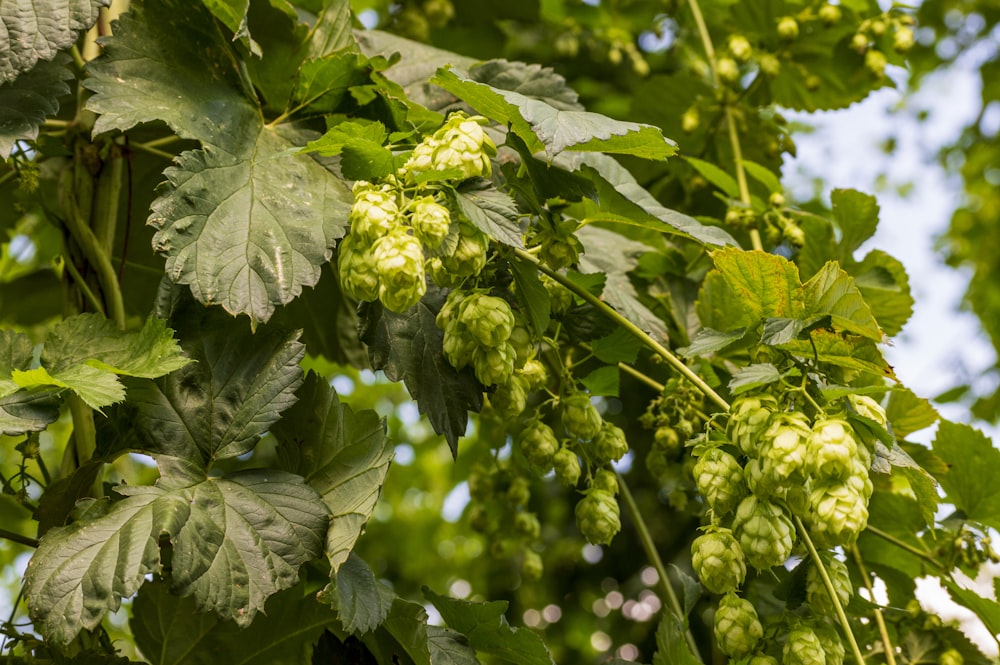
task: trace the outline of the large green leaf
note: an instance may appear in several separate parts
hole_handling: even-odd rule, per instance
[[[429,284],[427,293],[417,305],[400,314],[393,313],[376,302],[366,307],[363,316],[362,340],[368,345],[372,364],[375,369],[382,369],[390,380],[404,382],[412,397],[417,401],[420,412],[425,414],[435,431],[444,435],[453,453],[457,455],[458,438],[465,434],[470,410],[477,412],[482,409],[482,388],[469,367],[458,372],[445,358],[442,351],[443,333],[436,325],[436,316],[444,302],[447,292]]]
[[[216,29],[210,15],[198,5],[169,0],[155,3],[133,3],[133,10],[116,24],[115,36],[108,41],[105,56],[93,64],[87,84],[94,92],[88,107],[100,114],[94,131],[125,130],[139,123],[163,120],[181,137],[201,141],[203,149],[183,153],[166,173],[168,181],[152,208],[149,221],[157,230],[153,246],[167,258],[166,271],[173,281],[189,285],[197,298],[207,304],[220,304],[232,314],[246,313],[255,322],[268,320],[277,305],[287,304],[306,287],[318,282],[321,265],[330,258],[336,239],[343,235],[351,194],[344,183],[310,157],[290,150],[305,143],[312,136],[287,126],[266,124],[256,101],[249,97],[237,55]]]
[[[212,614],[199,612],[193,599],[180,597],[170,593],[168,583],[156,580],[141,587],[133,604],[130,625],[137,646],[151,665],[219,665],[221,657],[227,665],[300,665],[310,663],[314,645],[327,627],[336,622],[335,612],[328,606],[316,601],[314,594],[305,593],[300,585],[278,592],[268,599],[263,613],[258,614],[247,629],[232,623],[222,623]]]
[[[880,342],[883,338],[883,333],[870,308],[864,299],[853,278],[849,275],[835,262],[829,262],[802,286],[805,303],[805,315],[810,316],[830,316],[835,329],[846,331]]]
[[[769,318],[800,318],[803,312],[798,269],[794,264],[779,256],[759,251],[745,251],[734,248],[726,248],[713,253],[712,258],[716,268],[724,278],[727,284],[742,301],[745,309],[752,317],[758,320]]]
[[[1000,469],[1000,452],[984,434],[970,426],[941,420],[933,444],[933,451],[948,467],[947,472],[935,474],[946,495],[944,501],[951,503],[969,519],[993,528],[1000,528],[1000,485],[996,482]]]
[[[508,245],[519,248],[524,246],[519,220],[520,215],[515,201],[511,196],[496,189],[489,180],[478,179],[464,183],[456,190],[455,199],[458,208],[478,229],[492,238]]]
[[[841,253],[840,258],[842,263],[846,262],[851,259],[853,252],[875,233],[878,223],[879,208],[875,197],[854,190],[836,189],[831,194],[832,211],[836,222],[841,231],[840,246]]]
[[[122,599],[136,592],[147,574],[160,572],[160,538],[165,535],[171,541],[171,589],[181,595],[192,595],[199,610],[210,610],[247,627],[270,595],[297,582],[299,566],[320,555],[327,521],[326,509],[319,496],[299,476],[274,470],[253,470],[210,479],[179,475],[174,466],[161,466],[162,476],[155,486],[118,487],[126,498],[111,505],[103,516],[50,530],[42,539],[26,574],[26,592],[33,621],[48,637],[62,644],[71,641],[81,629],[93,629],[108,611],[117,610]]]
[[[896,379],[893,369],[885,360],[877,345],[873,340],[852,335],[846,335],[827,330],[816,330],[809,332],[809,339],[797,339],[777,346],[802,358],[810,358],[823,362],[838,366],[870,373],[883,378]]]
[[[371,569],[364,560],[352,553],[340,568],[336,571],[334,589],[329,588],[322,594],[332,598],[345,632],[362,634],[370,632],[376,628],[385,620],[396,597],[390,588],[376,579]]]
[[[56,388],[42,388],[31,390],[24,389],[0,398],[0,434],[15,435],[44,430],[47,426],[58,419],[61,401],[58,396]]]
[[[5,0],[0,13],[0,34],[4,35],[0,43],[0,83],[11,81],[22,73],[34,68],[37,62],[53,60],[59,52],[67,49],[75,43],[80,31],[88,29],[97,21],[99,8],[110,5],[110,0]]]
[[[513,91],[494,87],[441,68],[431,82],[444,88],[489,118],[510,127],[534,151],[544,150],[550,159],[566,150],[618,153],[656,160],[664,159],[676,153],[676,145],[664,137],[658,128],[648,125],[615,120],[599,114],[574,110],[562,110],[538,99]]]
[[[141,448],[152,454],[178,457],[206,467],[218,459],[236,456],[250,451],[262,435],[295,400],[294,392],[303,378],[298,364],[305,351],[296,334],[267,329],[252,333],[245,321],[231,319],[219,311],[204,309],[193,303],[173,317],[185,351],[195,362],[157,381],[131,381],[129,385],[130,402],[136,409],[135,424],[142,438]]]
[[[849,267],[856,284],[884,332],[890,336],[898,334],[912,315],[914,300],[910,292],[909,278],[902,263],[893,257],[879,250],[871,250],[861,262]]]
[[[332,518],[326,540],[326,550],[334,574],[347,559],[375,506],[392,457],[393,446],[386,434],[385,423],[374,411],[366,410],[354,413],[349,406],[341,403],[329,383],[311,372],[297,394],[298,400],[272,429],[279,442],[278,455],[283,468],[304,476],[309,484],[322,496],[332,514]]]
[[[504,661],[518,665],[555,665],[553,660],[540,637],[531,631],[510,627],[504,615],[508,605],[504,600],[482,603],[455,599],[440,595],[424,587],[424,595],[438,610],[447,625],[465,636],[470,646],[477,651],[490,654]]]
[[[539,65],[520,62],[513,62],[503,59],[494,59],[469,68],[469,77],[473,80],[490,86],[494,88],[511,91],[542,101],[560,110],[583,110],[583,106],[579,103],[577,93],[568,86],[565,79],[551,68]]]
[[[44,122],[45,118],[57,114],[59,107],[58,98],[69,93],[70,89],[65,81],[73,76],[65,65],[69,58],[62,56],[51,62],[39,62],[34,68],[12,80],[0,85],[0,158],[5,159],[9,157],[15,146],[17,141],[37,139],[39,126]]]
[[[937,411],[927,399],[918,396],[909,389],[901,388],[890,393],[889,400],[886,410],[886,415],[895,435],[902,438],[933,425],[939,418]]]

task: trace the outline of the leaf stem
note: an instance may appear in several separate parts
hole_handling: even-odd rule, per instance
[[[653,541],[647,525],[637,504],[624,478],[620,473],[616,473],[619,486],[620,494],[632,518],[641,543],[648,559],[656,570],[671,610],[682,623],[687,626],[683,609],[670,581],[666,569]],[[693,655],[704,662],[701,658],[697,643],[690,629],[686,627],[685,636]]]
[[[174,159],[175,155],[157,148],[151,144],[157,143],[154,140],[146,143],[131,143],[129,147],[141,152],[142,152],[171,161]]]
[[[714,402],[724,411],[728,411],[730,407],[727,401],[715,392],[706,382],[665,347],[606,303],[564,276],[541,264],[538,259],[526,251],[515,248],[514,251],[518,257],[533,264],[537,269],[556,281],[589,303],[625,329],[662,358],[683,376],[690,381],[707,397]]]
[[[665,390],[665,386],[654,379],[636,369],[624,362],[619,362],[618,367],[623,371],[650,387],[659,393],[661,393]]]
[[[0,538],[1,538],[33,548],[37,548],[39,544],[38,540],[4,529],[0,528]]]
[[[866,665],[865,660],[852,630],[848,619],[839,597],[826,568],[804,524],[798,516],[793,516],[794,522],[799,534],[806,546],[811,558],[820,574],[827,592],[836,611],[838,619],[851,648],[854,657],[858,665]]]
[[[944,571],[946,567],[932,555],[925,551],[921,550],[874,526],[868,525],[866,531],[893,544],[902,549],[932,564],[939,570]]]
[[[894,649],[886,625],[883,614],[880,608],[874,607],[874,615],[879,631],[885,653],[886,661],[886,665],[896,665]],[[850,546],[850,551],[858,567],[871,600],[874,605],[874,590],[869,577],[868,572],[864,564],[863,558],[856,544]]]
[[[119,213],[124,170],[124,161],[121,146],[113,142],[109,145],[108,156],[104,161],[97,181],[91,220],[91,225],[105,255],[111,256],[113,249]]]
[[[104,305],[92,290],[78,270],[70,257],[64,255],[63,264],[76,284],[81,291],[85,298],[98,313],[105,314]]]

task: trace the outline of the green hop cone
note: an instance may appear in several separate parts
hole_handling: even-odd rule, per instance
[[[815,614],[823,616],[836,617],[836,610],[818,568],[814,563],[810,563],[806,575],[806,596],[809,604]],[[843,562],[831,556],[823,554],[822,560],[835,590],[839,601],[842,607],[846,607],[853,594],[853,588],[847,567]]]
[[[527,404],[527,395],[526,384],[522,378],[515,374],[504,383],[498,385],[496,390],[490,397],[490,403],[500,416],[505,419],[510,420],[515,418],[524,412]]]
[[[535,346],[530,333],[523,320],[517,320],[508,340],[514,348],[516,353],[516,358],[515,367],[522,368],[535,352]]]
[[[554,455],[552,459],[552,465],[555,471],[556,476],[563,482],[571,486],[576,486],[579,480],[582,471],[579,459],[576,453],[569,448],[563,446]]]
[[[461,369],[473,362],[474,354],[478,347],[473,339],[465,333],[465,331],[457,327],[445,330],[442,346],[442,350],[443,354],[450,364],[457,369]]]
[[[378,298],[380,280],[373,253],[364,241],[360,241],[354,234],[350,234],[338,243],[338,271],[342,287],[347,294],[358,300],[372,302]]]
[[[597,410],[591,402],[589,396],[583,393],[576,393],[563,399],[560,408],[561,422],[568,433],[573,437],[585,440],[593,439],[601,430],[603,420]]]
[[[680,435],[675,428],[668,425],[662,425],[657,428],[654,434],[654,443],[655,447],[670,455],[677,454],[682,449],[682,444]]]
[[[757,653],[750,657],[746,665],[779,665],[779,661],[775,658],[769,655],[762,653]]]
[[[549,297],[552,313],[556,315],[564,314],[569,311],[573,304],[573,294],[564,286],[546,275],[542,275],[541,280]]]
[[[515,324],[515,318],[510,306],[504,299],[475,292],[466,299],[460,313],[460,319],[470,333],[480,345],[487,347],[497,347],[508,341]]]
[[[364,181],[358,181],[353,189],[355,199],[349,217],[352,232],[371,244],[384,236],[398,224],[399,210],[391,186],[387,185],[377,186]]]
[[[528,359],[518,371],[520,375],[525,381],[529,389],[536,389],[541,387],[547,382],[547,371],[543,363],[536,359]]]
[[[964,665],[964,656],[958,650],[951,648],[941,653],[941,654],[938,658],[938,665]]]
[[[826,665],[826,659],[820,639],[812,629],[807,627],[799,627],[791,631],[783,648],[782,659],[783,665]]]
[[[796,39],[799,35],[799,26],[797,21],[794,17],[788,16],[784,16],[779,19],[776,28],[778,34],[781,39],[790,41]]]
[[[595,441],[595,452],[598,459],[603,462],[609,462],[618,461],[628,452],[629,448],[624,432],[618,427],[604,420]]]
[[[462,311],[465,306],[469,292],[459,289],[453,289],[448,294],[444,303],[436,316],[435,323],[438,328],[444,331],[461,321]]]
[[[739,597],[733,593],[728,593],[720,600],[714,619],[714,634],[717,645],[722,652],[734,658],[740,658],[752,652],[763,636],[763,629],[754,606],[748,601]]]
[[[411,208],[410,223],[416,236],[427,249],[433,250],[440,246],[449,233],[451,224],[450,214],[447,208],[434,201],[433,197],[425,196],[411,202]]]
[[[846,653],[846,650],[837,632],[832,626],[826,625],[814,627],[814,631],[820,642],[821,647],[825,656],[825,665],[843,665]]]
[[[485,386],[506,384],[513,375],[516,356],[516,352],[510,344],[505,342],[494,348],[479,346],[473,351],[472,358],[473,368],[477,379]]]
[[[440,257],[441,264],[452,276],[467,277],[479,274],[486,265],[489,240],[487,236],[471,225],[463,222],[458,225],[458,240],[454,251],[449,255]]]
[[[380,280],[379,299],[385,307],[395,312],[402,312],[416,304],[426,292],[426,282],[424,270],[424,260],[420,242],[407,232],[406,227],[398,226],[378,241],[374,247],[373,256]]]
[[[492,498],[494,490],[493,476],[487,468],[478,464],[471,469],[467,480],[470,496],[477,501],[484,502]]]
[[[519,533],[529,540],[536,540],[540,535],[540,523],[538,517],[533,513],[525,511],[521,511],[516,514],[514,522],[514,526],[518,533]]]
[[[848,400],[851,406],[857,414],[861,416],[877,422],[883,427],[887,427],[888,423],[886,412],[878,402],[869,396],[861,395],[849,395]]]
[[[807,443],[812,433],[808,418],[802,413],[795,412],[778,414],[774,416],[768,429],[763,433],[760,453],[764,474],[771,477],[778,485],[786,485],[797,484],[805,480],[808,451]]]
[[[838,419],[817,420],[812,427],[812,431],[807,444],[807,455],[812,474],[821,478],[842,478],[849,474],[858,455],[858,444],[853,434],[853,429],[846,421]]]
[[[730,414],[728,432],[730,439],[740,450],[744,454],[750,456],[756,456],[759,445],[759,439],[761,435],[767,428],[772,415],[778,408],[777,400],[769,395],[740,397],[734,401]]]
[[[619,488],[617,477],[614,471],[607,469],[599,469],[593,478],[590,487],[594,489],[599,489],[614,495],[617,495]]]
[[[749,61],[754,53],[751,45],[747,38],[741,35],[734,35],[729,38],[728,47],[734,59],[741,63],[745,63]]]
[[[536,552],[532,550],[525,550],[521,566],[521,573],[527,579],[534,581],[540,580],[544,572],[544,566],[541,556]]]
[[[743,583],[746,573],[746,567],[744,553],[739,543],[728,529],[719,529],[703,534],[694,540],[691,547],[693,568],[704,586],[713,593],[722,594],[737,590]]]
[[[550,427],[538,420],[532,420],[521,432],[519,440],[519,447],[531,465],[541,470],[547,470],[553,465],[553,458],[559,449],[559,445],[556,436]],[[579,471],[579,463],[576,467]]]
[[[559,270],[576,264],[583,247],[581,243],[575,234],[576,222],[567,221],[560,223],[556,223],[553,228],[542,229],[534,237],[535,243],[541,245],[539,256],[542,262],[554,270]]]
[[[515,477],[511,482],[507,489],[505,494],[507,499],[512,505],[520,507],[526,506],[531,497],[530,482],[526,477]]]
[[[718,446],[708,449],[699,457],[693,468],[695,484],[707,503],[718,516],[725,515],[735,508],[746,493],[746,487],[744,481],[743,469],[735,457]]]
[[[464,112],[456,112],[451,115],[445,125],[435,133],[436,144],[431,157],[434,170],[458,169],[462,174],[462,179],[479,176],[489,176],[491,172],[491,163],[490,158],[496,154],[496,146],[483,129],[483,124],[488,123],[487,119],[481,116],[468,117]]]
[[[762,570],[784,564],[791,554],[795,541],[795,532],[792,522],[783,509],[779,506],[751,495],[744,499],[737,508],[732,524],[733,532],[740,542],[747,560],[755,569]]]
[[[601,489],[591,489],[576,505],[575,514],[578,527],[581,533],[590,544],[609,544],[621,529],[620,514],[618,503],[614,495]]]
[[[871,495],[872,485],[865,472],[863,478],[854,474],[843,481],[833,481],[814,484],[809,494],[809,514],[810,532],[817,544],[824,547],[852,544],[867,525],[868,513],[868,500]]]

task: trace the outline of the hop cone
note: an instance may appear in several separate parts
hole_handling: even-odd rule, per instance
[[[753,605],[749,601],[740,598],[733,593],[729,593],[720,600],[714,619],[714,634],[717,645],[722,652],[734,658],[740,658],[752,652],[763,635],[763,629]]]
[[[879,403],[871,397],[862,395],[849,395],[848,399],[851,405],[859,415],[874,421],[885,427],[888,423],[886,413]]]
[[[816,615],[836,617],[836,610],[818,569],[814,564],[810,564],[806,576],[806,591],[807,599],[813,611]],[[839,560],[825,555],[823,561],[839,600],[842,607],[846,606],[853,594],[853,589],[848,570],[845,564]]]
[[[618,427],[606,421],[604,421],[595,441],[595,447],[596,455],[601,462],[610,462],[619,460],[628,452],[629,448],[624,432]]]
[[[871,494],[871,483],[865,472],[864,479],[854,474],[845,481],[833,481],[814,485],[809,495],[809,520],[812,534],[819,544],[825,547],[852,544],[867,525],[868,513],[868,499]]]
[[[399,212],[391,187],[387,185],[377,186],[360,180],[353,189],[355,199],[349,217],[352,232],[371,244],[387,234],[390,230],[396,226]]]
[[[521,433],[519,443],[520,449],[531,464],[540,469],[546,470],[553,464],[553,457],[559,449],[559,445],[555,435],[550,427],[538,420],[532,420]]]
[[[423,253],[419,240],[409,234],[404,227],[398,227],[378,241],[375,246],[373,256],[380,281],[379,298],[385,307],[395,312],[401,312],[416,304],[426,292],[426,284]]]
[[[760,457],[763,463],[763,472],[779,485],[793,484],[803,481],[807,464],[808,448],[807,443],[812,431],[805,415],[797,412],[777,414],[773,418],[771,424],[762,436],[762,446],[760,450]]]
[[[707,450],[699,457],[693,468],[694,480],[699,491],[717,515],[728,514],[746,494],[744,480],[743,469],[735,457],[721,448],[715,447]]]
[[[515,374],[506,382],[498,385],[496,390],[490,397],[490,403],[501,417],[508,420],[515,418],[525,411],[527,403],[527,396],[526,385],[523,379]]]
[[[353,234],[349,234],[338,244],[338,270],[342,286],[346,293],[359,300],[371,302],[378,298],[379,288],[379,276],[372,251],[362,240],[359,244],[358,237]]]
[[[758,653],[750,657],[746,665],[779,665],[778,660],[775,658],[766,654]]]
[[[508,341],[515,324],[515,318],[510,306],[504,299],[479,293],[475,293],[464,300],[465,306],[461,309],[460,319],[470,333],[480,345],[487,347],[496,347]]]
[[[759,445],[758,438],[768,426],[771,416],[779,408],[776,399],[769,395],[757,395],[737,398],[732,405],[728,428],[728,433],[731,441],[737,445],[742,453],[749,456],[756,456]]]
[[[800,627],[791,631],[783,649],[782,665],[826,665],[826,659],[820,639],[812,629],[807,627]]]
[[[807,446],[809,462],[813,476],[824,478],[842,478],[850,473],[854,462],[858,455],[858,446],[851,427],[846,421],[838,419],[828,419],[814,422]]]
[[[556,476],[563,482],[570,486],[574,486],[578,483],[581,473],[581,467],[577,454],[567,447],[561,447],[555,454],[552,459],[552,463]]]
[[[430,250],[438,248],[450,231],[451,219],[448,209],[434,201],[432,197],[426,196],[416,200],[412,204],[410,222],[418,239]]]
[[[691,547],[693,568],[704,586],[714,593],[722,594],[734,591],[743,583],[746,573],[745,557],[742,548],[730,531],[721,529],[703,534],[694,540]]]
[[[560,411],[562,424],[570,435],[577,438],[587,440],[594,438],[601,430],[603,420],[587,395],[582,393],[567,396],[562,402]]]
[[[504,384],[513,376],[516,354],[512,346],[505,342],[493,348],[479,345],[472,353],[473,367],[477,379],[485,386]]]
[[[621,528],[619,507],[615,495],[600,489],[592,489],[576,505],[575,514],[578,527],[588,542],[594,544],[609,544]]]
[[[471,225],[462,222],[459,226],[459,237],[454,251],[449,255],[440,257],[441,263],[453,276],[464,277],[476,275],[485,267],[489,242],[487,236]]]
[[[791,554],[795,539],[795,534],[792,522],[781,507],[751,495],[741,502],[733,519],[733,530],[741,545],[748,561],[751,565],[760,570],[783,564]]]
[[[843,665],[844,659],[846,654],[846,650],[836,630],[832,626],[823,625],[815,628],[814,631],[820,642],[821,647],[825,656],[825,665]]]

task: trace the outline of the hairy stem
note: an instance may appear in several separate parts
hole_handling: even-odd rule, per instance
[[[896,665],[894,649],[886,625],[883,614],[880,608],[874,607],[874,615],[883,645],[887,665]],[[871,600],[874,604],[874,590],[872,585],[860,551],[856,545],[852,545],[849,549],[858,567]]]
[[[634,522],[638,536],[648,559],[657,572],[665,595],[673,613],[683,623],[685,619],[683,609],[670,581],[667,572],[640,510],[623,476],[617,472],[617,477],[621,496]],[[689,628],[685,632],[686,640],[693,655],[701,660],[697,643]]]
[[[794,516],[794,522],[799,534],[806,546],[810,556],[819,572],[832,603],[835,609],[844,634],[848,641],[853,655],[858,665],[865,665],[865,660],[852,630],[845,611],[824,563],[811,539],[805,526],[798,516]]]
[[[521,249],[515,249],[516,256],[533,264],[537,269],[556,281],[589,303],[641,341],[646,346],[666,361],[683,376],[690,381],[707,397],[714,402],[724,411],[728,411],[730,407],[727,401],[715,392],[706,382],[665,347],[602,300],[562,275],[541,264],[539,260],[531,254]]]

